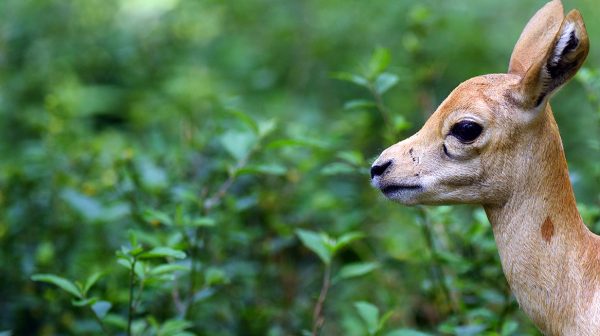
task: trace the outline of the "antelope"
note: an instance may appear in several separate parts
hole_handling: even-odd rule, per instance
[[[430,205],[465,203],[482,205],[491,224],[506,279],[521,308],[545,335],[600,335],[600,238],[586,227],[577,209],[560,135],[548,100],[577,73],[589,52],[589,41],[580,11],[572,10],[565,17],[561,0],[554,0],[539,9],[526,25],[512,52],[507,74],[488,74],[469,79],[452,91],[416,134],[384,150],[371,167],[372,184],[391,200],[407,205],[425,204]]]

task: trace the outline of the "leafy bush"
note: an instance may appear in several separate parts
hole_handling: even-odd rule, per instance
[[[175,335],[285,335],[302,333],[329,335],[529,335],[537,333],[510,294],[501,271],[491,229],[482,210],[471,207],[404,208],[386,201],[368,185],[368,168],[375,155],[390,144],[413,133],[457,83],[476,74],[505,71],[513,42],[538,3],[512,0],[502,5],[490,0],[478,2],[349,2],[340,0],[295,2],[186,0],[111,1],[7,0],[0,2],[0,170],[0,331],[16,335],[94,334]],[[580,76],[555,99],[555,111],[563,134],[573,180],[584,219],[595,230],[600,232],[600,165],[596,158],[600,149],[599,65],[592,56]],[[599,10],[590,3],[572,1],[591,19]],[[590,36],[599,29],[588,19]]]

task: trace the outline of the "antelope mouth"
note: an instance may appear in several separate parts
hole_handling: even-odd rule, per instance
[[[382,193],[388,197],[392,197],[397,194],[400,193],[408,191],[417,191],[422,189],[422,185],[411,184],[408,184],[404,185],[391,185],[384,187],[381,189]]]

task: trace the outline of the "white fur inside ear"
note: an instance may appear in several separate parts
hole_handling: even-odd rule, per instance
[[[575,28],[575,24],[572,22],[568,22],[565,26],[556,45],[551,61],[551,64],[554,65],[558,64],[563,54],[564,49],[566,48],[571,38],[572,34],[574,34]]]

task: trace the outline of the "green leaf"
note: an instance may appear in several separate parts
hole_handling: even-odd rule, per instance
[[[378,332],[382,330],[383,330],[385,325],[392,315],[394,311],[390,311],[386,313],[379,319],[378,328],[377,327]]]
[[[454,329],[453,334],[462,335],[481,335],[483,331],[487,329],[486,325],[482,324],[469,324],[465,325],[457,326]]]
[[[229,281],[224,271],[218,268],[214,267],[211,267],[206,270],[205,275],[205,283],[207,286],[211,286],[223,284],[228,282]]]
[[[67,279],[51,274],[36,274],[31,277],[32,281],[44,282],[52,284],[56,286],[78,298],[82,298],[83,296],[80,290],[74,283]]]
[[[132,244],[131,248],[126,246],[121,246],[120,250],[116,252],[117,256],[120,257],[125,257],[130,259],[133,260],[133,257],[136,256],[144,250],[142,246],[138,244],[138,240],[137,235],[133,230],[129,230],[129,236],[130,244]]]
[[[134,272],[136,276],[140,279],[145,279],[146,271],[146,265],[143,261],[139,260],[137,260],[134,267]]]
[[[117,263],[121,265],[130,270],[132,266],[132,260],[127,256],[118,256]]]
[[[431,336],[431,334],[425,333],[416,330],[403,328],[401,329],[396,329],[384,335],[388,336]]]
[[[64,202],[80,214],[84,219],[91,221],[95,221],[101,219],[105,209],[102,205],[97,199],[84,194],[78,191],[71,189],[65,189],[61,192],[60,196]]]
[[[238,161],[240,161],[246,158],[255,144],[257,139],[255,135],[251,133],[247,132],[232,131],[228,131],[220,137],[220,141],[223,146],[228,153],[234,158]]]
[[[138,246],[133,249],[129,251],[129,254],[133,256],[137,256],[138,255],[144,251],[144,249],[143,247],[138,245]]]
[[[237,172],[238,175],[251,174],[279,175],[285,175],[288,169],[283,166],[276,164],[270,164],[268,165],[250,165],[245,167],[241,169]]]
[[[586,67],[582,67],[575,76],[575,79],[583,82],[587,84],[593,81],[595,76],[594,72],[590,69]]]
[[[92,287],[103,274],[101,272],[97,272],[88,277],[82,290],[83,294],[83,296],[86,296],[91,287]]]
[[[262,138],[266,137],[268,135],[274,131],[276,126],[276,120],[274,119],[267,119],[269,120],[262,121],[258,123],[258,135]]]
[[[395,115],[393,118],[393,126],[394,130],[398,132],[406,130],[410,128],[411,127],[411,123],[407,121],[405,117],[401,115]]]
[[[136,235],[135,231],[131,230],[128,230],[128,237],[132,248],[136,248],[138,245],[137,235]]]
[[[374,78],[381,74],[389,65],[391,61],[391,53],[387,48],[383,48],[379,47],[374,52],[369,62],[368,67],[368,78]]]
[[[188,271],[191,269],[187,266],[175,264],[164,264],[158,266],[151,269],[149,273],[154,276],[158,276],[161,275],[174,273],[180,271]]]
[[[403,35],[401,39],[401,42],[404,48],[407,52],[411,53],[415,53],[419,51],[422,47],[421,41],[418,36],[414,33],[413,32],[409,32],[409,33]]]
[[[197,217],[192,220],[191,219],[190,225],[193,227],[214,227],[216,223],[217,222],[213,219],[215,218],[207,217]]]
[[[340,279],[346,279],[361,276],[369,273],[378,268],[380,264],[373,262],[357,262],[359,263],[354,263],[343,266],[338,273],[337,277]]]
[[[350,232],[344,234],[337,239],[335,245],[334,251],[337,251],[345,247],[351,243],[357,240],[364,238],[364,234],[360,232]]]
[[[141,159],[137,164],[137,168],[139,172],[139,176],[141,184],[146,188],[156,192],[162,190],[167,187],[168,183],[168,176],[166,171],[155,162],[149,159]]]
[[[274,149],[274,148],[297,147],[297,146],[304,147],[308,147],[318,149],[322,149],[326,147],[324,144],[313,139],[278,139],[280,140],[275,140],[266,145],[266,148]]]
[[[379,320],[379,309],[375,306],[367,302],[362,301],[360,302],[355,302],[354,305],[363,321],[364,321],[370,336],[378,332]]]
[[[172,319],[163,323],[157,333],[157,336],[169,336],[176,335],[180,336],[182,332],[186,329],[191,328],[193,324],[185,320],[180,320]]]
[[[337,72],[332,74],[332,77],[339,80],[350,82],[359,86],[366,87],[364,88],[369,88],[369,81],[365,77],[358,75],[345,72]]]
[[[431,10],[427,7],[423,5],[415,5],[411,10],[408,16],[413,23],[422,24],[426,22],[431,16]]]
[[[299,229],[295,231],[303,245],[318,255],[322,262],[326,264],[330,264],[332,258],[332,254],[327,247],[324,240],[322,235],[311,231]]]
[[[127,328],[127,320],[123,317],[119,315],[110,313],[104,317],[103,322],[107,324],[123,330]]]
[[[112,305],[110,302],[106,301],[98,301],[91,306],[91,308],[98,317],[98,318],[102,319],[106,316]]]
[[[374,89],[377,94],[382,95],[385,93],[399,82],[399,78],[397,75],[389,73],[382,73],[375,79]]]
[[[332,256],[336,254],[337,248],[336,250],[337,243],[335,239],[331,237],[326,233],[322,231],[319,235],[323,244],[327,249]]]
[[[378,106],[373,102],[368,100],[360,99],[355,99],[357,100],[352,100],[345,103],[343,108],[347,110],[358,109],[367,109],[372,108]]]
[[[518,328],[518,324],[516,321],[510,320],[508,320],[504,322],[502,326],[501,333],[499,333],[503,336],[506,336],[513,335],[516,331]]]
[[[166,257],[170,257],[178,259],[184,259],[187,255],[182,251],[177,250],[167,247],[156,247],[149,251],[143,253],[139,255],[139,259],[161,258]]]
[[[149,223],[154,225],[159,224],[167,225],[168,226],[172,226],[173,222],[169,215],[161,211],[151,209],[147,209],[143,212],[142,216],[145,221]]]
[[[238,110],[231,109],[227,111],[237,118],[249,127],[255,134],[259,134],[259,126],[257,122],[251,117],[247,114],[243,112]]]
[[[99,299],[96,297],[91,297],[93,298],[80,299],[76,299],[71,301],[71,303],[75,306],[79,307],[88,306],[94,304]]]
[[[366,163],[363,156],[361,152],[355,151],[343,151],[339,153],[336,156],[343,160],[353,165],[357,166],[361,166],[366,165]]]

